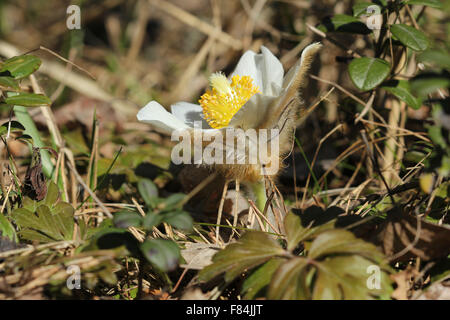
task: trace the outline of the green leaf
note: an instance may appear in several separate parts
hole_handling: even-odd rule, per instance
[[[17,238],[16,233],[14,228],[7,218],[1,213],[0,214],[0,232],[1,236],[9,238],[9,240],[14,241],[12,242],[17,242]]]
[[[308,237],[314,230],[308,227],[304,228],[301,223],[300,217],[293,213],[289,213],[286,217],[284,223],[286,232],[287,242],[287,250],[291,251],[295,249],[299,243]]]
[[[322,23],[318,28],[320,30],[324,32],[344,32],[349,33],[370,34],[371,30],[362,22],[357,18],[352,16],[341,14],[337,14],[330,18],[324,19]]]
[[[151,180],[147,179],[140,179],[138,183],[138,190],[145,202],[148,206],[153,207],[156,205],[156,201],[158,196],[158,190],[155,184]]]
[[[28,76],[33,73],[38,69],[41,64],[41,60],[37,57],[32,55],[21,55],[23,56],[18,56],[8,59],[2,64],[0,68],[0,72],[8,72],[16,79],[20,79]]]
[[[418,62],[427,63],[438,66],[445,69],[450,69],[450,55],[448,52],[441,50],[432,49],[428,49],[423,52],[419,55],[418,54],[417,60]]]
[[[389,74],[390,70],[390,64],[384,60],[377,58],[373,58],[363,57],[354,59],[349,65],[349,73],[352,80],[356,87],[361,90],[365,91],[373,89],[383,82]]]
[[[5,100],[5,104],[16,106],[33,107],[49,105],[51,104],[51,100],[47,97],[46,96],[41,94],[27,93],[19,93],[15,95],[7,97]]]
[[[408,0],[406,3],[409,5],[418,5],[429,6],[434,8],[441,9],[443,8],[441,0]]]
[[[386,271],[391,269],[382,260],[382,255],[374,245],[357,238],[351,233],[342,229],[332,229],[321,232],[313,241],[305,257],[294,257],[281,264],[274,274],[268,289],[267,299],[359,299],[388,298],[392,288],[390,279]]]
[[[373,5],[372,3],[364,2],[358,2],[360,3],[355,3],[352,8],[353,12],[353,16],[356,17],[367,14],[367,8],[372,5]]]
[[[405,80],[397,80],[390,83],[390,86],[383,86],[382,88],[394,95],[399,99],[405,102],[406,104],[414,109],[419,109],[421,106],[421,99],[414,97],[410,91],[410,85],[409,81]]]
[[[0,76],[0,87],[2,87],[8,89],[19,90],[19,85],[17,81],[14,78],[5,76]]]
[[[388,293],[392,290],[391,284],[388,275],[377,265],[359,255],[344,256],[332,257],[320,263],[314,284],[314,288],[312,292],[312,300],[335,300],[339,299],[352,300],[365,300],[383,296],[388,297]]]
[[[57,201],[59,197],[59,193],[58,186],[52,181],[48,182],[47,193],[45,197],[42,202],[42,204],[46,205],[49,207],[51,207],[56,204]]]
[[[24,239],[32,241],[49,242],[67,240],[72,240],[73,236],[74,222],[74,209],[67,203],[62,202],[55,205],[56,210],[52,211],[47,205],[39,205],[34,213],[33,212],[24,208],[15,209],[12,214],[12,216],[15,222],[21,229],[19,236]]]
[[[152,212],[148,212],[145,216],[143,220],[143,226],[146,230],[150,231],[152,228],[158,225],[162,222],[163,218],[164,217],[160,214],[157,214]]]
[[[177,267],[181,256],[180,251],[178,245],[174,242],[170,240],[158,239],[152,239],[150,240],[146,240],[140,247],[143,254],[147,260],[159,269],[165,272],[173,270]]]
[[[298,258],[293,258],[281,265],[276,272],[269,286],[267,298],[273,300],[289,300],[305,298],[305,285],[301,283],[304,281],[307,273],[306,267],[308,266],[308,260],[299,256]]]
[[[430,94],[438,90],[438,89],[450,87],[450,79],[439,74],[420,74],[411,80],[411,91],[415,93],[418,97],[425,97]]]
[[[163,221],[171,225],[176,228],[188,231],[192,230],[193,226],[193,220],[189,213],[188,213],[184,211],[174,211],[169,213],[165,213],[163,216]]]
[[[284,254],[285,250],[281,248],[279,244],[268,235],[266,233],[254,231],[251,231],[244,234],[237,243],[233,243],[229,245],[223,250],[214,255],[212,259],[213,263],[202,270],[199,275],[200,279],[207,281],[225,272],[225,281],[228,283],[244,272],[264,263],[275,256]]]
[[[114,225],[118,228],[138,227],[141,226],[143,218],[140,214],[134,211],[133,211],[126,210],[115,213],[113,219]]]
[[[403,24],[395,24],[390,26],[390,30],[395,37],[402,43],[413,50],[418,51],[422,51],[428,48],[429,42],[428,38],[422,31],[418,30],[413,27]]]
[[[274,273],[285,260],[281,258],[273,258],[267,262],[250,275],[248,278],[246,278],[242,286],[242,293],[244,293],[244,299],[248,300],[252,300],[262,289],[270,284],[272,278]]]
[[[166,198],[163,202],[164,210],[171,210],[178,206],[181,201],[186,197],[186,195],[182,193],[175,193]]]
[[[317,259],[324,256],[332,254],[357,254],[365,256],[375,260],[376,261],[380,261],[382,257],[381,253],[376,248],[373,244],[364,241],[355,237],[351,232],[341,229],[332,229],[334,230],[329,230],[318,235],[311,245],[308,252],[308,258]]]

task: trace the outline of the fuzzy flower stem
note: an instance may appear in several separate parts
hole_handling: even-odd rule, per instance
[[[256,199],[256,205],[259,210],[263,213],[264,213],[264,209],[267,199],[266,193],[265,184],[264,180],[261,180],[251,184],[251,187]]]

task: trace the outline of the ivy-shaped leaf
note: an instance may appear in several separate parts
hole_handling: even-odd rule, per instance
[[[351,79],[356,87],[361,90],[365,91],[373,89],[383,82],[389,74],[390,70],[390,66],[388,62],[382,59],[376,58],[363,57],[359,58],[353,59],[349,66],[349,72]]]
[[[405,24],[395,24],[390,26],[390,30],[395,37],[401,42],[405,45],[413,50],[418,51],[422,51],[428,48],[429,42],[428,38],[423,32]]]
[[[134,211],[127,210],[123,210],[114,214],[113,221],[115,226],[118,228],[138,227],[142,225],[143,218],[140,214]]]
[[[146,240],[140,247],[141,251],[146,259],[155,266],[159,269],[166,272],[173,270],[177,267],[181,256],[179,247],[176,243],[170,240],[158,239],[152,239],[150,240]]]
[[[153,208],[156,204],[156,200],[158,196],[158,190],[155,184],[151,180],[147,179],[141,179],[138,183],[138,190],[141,196],[144,200],[147,205]]]
[[[421,106],[421,99],[417,98],[413,96],[410,90],[410,86],[409,81],[405,80],[397,80],[393,82],[388,86],[383,86],[383,90],[384,89],[406,103],[409,106],[414,109],[419,109]]]

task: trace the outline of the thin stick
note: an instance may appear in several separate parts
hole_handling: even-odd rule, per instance
[[[76,179],[83,187],[94,200],[100,207],[104,212],[108,218],[113,218],[113,216],[111,213],[103,204],[95,194],[86,184],[83,179],[76,170],[70,162],[67,163],[67,164],[69,168],[73,173],[74,174]]]
[[[229,181],[227,180],[225,183],[223,190],[222,196],[220,201],[217,219],[216,234],[215,232],[216,243],[219,239],[219,233],[220,223],[222,216],[223,208],[224,206],[225,198],[228,188]]]

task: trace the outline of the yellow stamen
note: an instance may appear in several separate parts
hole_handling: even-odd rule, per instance
[[[203,110],[203,113],[207,122],[212,128],[219,129],[227,126],[234,115],[253,95],[259,92],[259,88],[253,85],[253,79],[248,76],[241,76],[237,75],[233,76],[230,83],[226,77],[221,73],[215,73],[211,75],[210,80],[211,90],[207,90],[200,98],[199,102]]]

